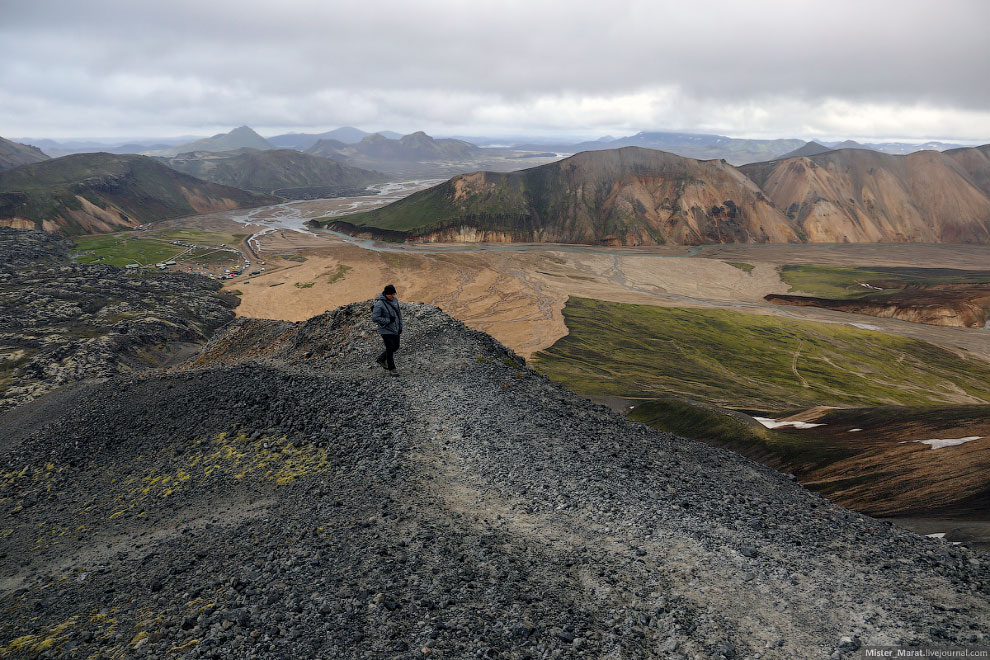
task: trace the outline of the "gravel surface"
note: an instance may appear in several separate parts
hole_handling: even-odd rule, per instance
[[[190,347],[205,343],[217,328],[231,320],[238,301],[233,295],[219,293],[221,284],[203,276],[130,270],[106,265],[87,265],[71,263],[72,244],[61,236],[0,226],[0,412],[70,382],[159,366],[189,353]]]
[[[469,329],[431,305],[403,304],[406,331],[396,359],[402,377],[392,379],[373,362],[381,343],[369,320],[371,301],[346,306],[298,324],[238,318],[223,328],[190,364],[67,387],[0,415],[0,657],[187,658],[737,658],[814,659],[851,657],[864,644],[976,644],[990,634],[990,565],[967,548],[923,537],[834,505],[783,475],[737,454],[649,429],[551,384],[487,335]]]

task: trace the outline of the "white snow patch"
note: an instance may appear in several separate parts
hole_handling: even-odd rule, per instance
[[[859,432],[863,430],[862,428],[854,428],[852,429],[851,429],[847,432]]]
[[[871,324],[855,322],[849,324],[860,329],[876,331],[880,331],[881,329],[880,327]]]
[[[790,426],[799,429],[806,429],[824,425],[824,424],[799,421],[779,421],[773,418],[755,417],[753,418],[769,429]]]
[[[968,436],[968,437],[949,439],[942,439],[920,440],[914,441],[920,443],[929,445],[932,449],[936,449],[963,444],[975,440],[981,439],[983,436]]]

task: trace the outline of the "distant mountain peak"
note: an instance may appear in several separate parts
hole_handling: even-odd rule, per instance
[[[830,148],[814,141],[810,141],[799,148],[776,157],[774,160],[779,160],[797,157],[804,157],[813,156],[833,150]]]
[[[247,147],[262,150],[267,150],[276,148],[250,127],[244,125],[234,129],[227,133],[223,133],[207,138],[188,143],[175,146],[168,149],[148,153],[145,155],[166,156],[172,156],[183,153],[203,151],[216,152],[231,151]]]

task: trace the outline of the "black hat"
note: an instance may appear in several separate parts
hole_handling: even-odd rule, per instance
[[[397,292],[396,291],[395,287],[391,284],[389,284],[384,287],[383,293],[387,295],[393,295]]]

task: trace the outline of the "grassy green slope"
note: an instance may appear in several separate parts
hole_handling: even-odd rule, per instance
[[[522,177],[511,174],[487,173],[483,175],[494,183],[490,192],[483,195],[472,195],[455,202],[455,185],[450,181],[413,194],[394,204],[365,212],[351,214],[341,218],[324,218],[319,221],[325,225],[338,220],[342,220],[357,227],[367,227],[412,233],[421,233],[441,228],[470,219],[480,228],[502,228],[506,219],[517,224],[529,215],[529,206],[524,191],[525,187]]]
[[[834,324],[825,324],[717,310],[667,308],[615,303],[571,297],[563,311],[570,334],[533,358],[535,367],[571,389],[584,394],[650,398],[673,395],[743,410],[780,411],[819,405],[862,406],[894,404],[917,405],[958,402],[961,395],[990,403],[990,363],[974,358],[966,358],[926,342]]]

